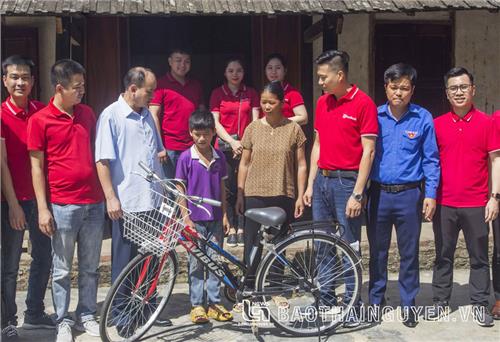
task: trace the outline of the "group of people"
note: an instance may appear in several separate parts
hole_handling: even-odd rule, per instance
[[[455,67],[443,77],[451,111],[434,119],[426,109],[410,102],[418,79],[415,68],[402,63],[389,66],[384,75],[387,102],[377,108],[371,98],[348,80],[349,54],[331,49],[316,58],[318,82],[325,93],[318,99],[314,121],[315,133],[309,170],[306,163],[305,136],[300,126],[309,120],[301,94],[286,81],[286,61],[279,53],[268,56],[264,68],[269,82],[260,93],[244,84],[244,62],[238,58],[229,59],[224,68],[225,83],[212,91],[207,110],[200,82],[188,77],[191,64],[190,54],[177,48],[168,56],[169,72],[158,80],[150,69],[134,66],[123,78],[124,92],[97,117],[89,106],[80,103],[85,92],[85,69],[73,60],[59,60],[52,67],[50,73],[54,94],[47,106],[29,98],[34,83],[31,60],[13,55],[2,62],[3,82],[10,96],[2,103],[1,127],[2,213],[2,338],[13,341],[18,337],[15,295],[24,228],[30,231],[32,257],[24,322],[25,329],[57,328],[57,341],[73,341],[72,328],[99,337],[99,326],[95,318],[99,262],[106,212],[112,222],[112,282],[137,253],[137,246],[124,238],[122,213],[148,211],[152,203],[137,194],[148,193],[152,185],[140,176],[140,161],[161,176],[184,181],[186,193],[222,201],[221,209],[203,203],[204,211],[190,204],[185,223],[221,245],[227,233],[226,245],[244,245],[244,261],[248,263],[260,225],[242,216],[245,209],[275,206],[283,208],[288,216],[281,233],[286,234],[289,223],[303,215],[305,206],[312,206],[313,220],[338,220],[345,228],[344,238],[360,253],[362,215],[366,207],[370,255],[369,304],[378,307],[384,306],[387,281],[387,263],[392,229],[395,225],[400,256],[399,284],[404,325],[414,327],[419,323],[413,308],[419,289],[419,242],[422,219],[433,222],[436,250],[433,280],[434,320],[448,313],[453,281],[453,259],[459,231],[463,231],[471,263],[470,294],[474,317],[480,326],[491,326],[500,313],[500,223],[497,217],[500,198],[500,112],[490,117],[473,106],[475,87],[473,77],[465,68]],[[189,261],[191,319],[195,323],[232,320],[232,313],[220,304],[219,281],[212,273],[205,279],[208,303],[204,303],[204,268],[193,256]],[[69,314],[72,263],[77,245],[79,298],[74,320]],[[489,222],[493,222],[495,237],[493,276],[496,304],[489,312],[490,276],[488,253]],[[55,321],[45,313],[43,302],[51,269]],[[359,325],[357,317],[351,315],[346,327]],[[158,319],[158,325],[170,325],[170,321]]]

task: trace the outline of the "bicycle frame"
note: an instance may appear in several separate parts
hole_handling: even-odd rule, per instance
[[[231,254],[217,244],[205,237],[200,235],[197,231],[190,227],[186,226],[181,235],[179,242],[186,250],[196,258],[205,266],[222,282],[233,289],[238,289],[241,285],[233,274],[225,267],[221,266],[210,258],[207,253],[199,248],[199,242],[214,250],[217,254],[223,256],[232,264],[237,266],[246,275],[248,269],[247,266]],[[298,274],[300,271],[286,259],[278,255],[278,257],[284,266],[288,266],[292,271]],[[252,291],[250,296],[273,295],[272,291],[260,292]],[[311,287],[315,286],[307,279],[303,279],[304,283]],[[259,237],[261,238],[265,227],[261,226],[259,233]],[[281,289],[276,295],[282,293]],[[258,265],[252,265],[253,267]]]
[[[205,251],[201,250],[199,242],[214,250],[217,254],[222,256],[228,260],[232,264],[236,266],[246,274],[247,268],[245,264],[244,264],[234,256],[212,241],[201,235],[194,229],[188,226],[187,225],[181,233],[181,236],[177,242],[184,247],[188,253],[192,255],[215,275],[221,282],[234,289],[238,289],[238,281],[234,275],[226,268],[221,266],[210,258]]]
[[[248,270],[247,266],[241,261],[208,238],[199,234],[196,230],[186,225],[181,234],[177,242],[184,247],[188,253],[192,255],[215,275],[224,284],[235,290],[242,289],[242,285],[228,268],[215,262],[207,253],[200,248],[201,244],[207,246],[215,251],[219,256],[223,256],[232,264],[236,266],[242,271],[245,276]],[[165,253],[161,258],[161,260],[147,294],[142,300],[147,300],[154,294],[161,272],[166,260],[168,253]],[[136,289],[140,286],[145,279],[150,264],[151,256],[146,261],[136,283]],[[276,292],[268,290],[264,292],[255,291],[251,291],[250,296],[254,297],[266,295],[283,295],[283,290],[279,288]],[[300,272],[295,265],[291,264],[287,259],[277,255],[284,266],[288,266],[291,270],[297,274]],[[309,279],[303,278],[300,287],[306,285],[310,288],[314,288],[314,284]],[[262,238],[263,232],[265,227],[261,226],[258,237]],[[325,222],[320,222],[315,224],[320,226]],[[308,222],[313,226],[316,225],[312,222]],[[274,249],[268,250],[273,254]],[[314,228],[308,230],[314,231]],[[320,227],[318,230],[323,231]],[[314,247],[314,239],[313,241],[313,249]],[[258,265],[251,265],[253,267]]]

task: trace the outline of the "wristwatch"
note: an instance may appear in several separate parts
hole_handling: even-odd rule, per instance
[[[500,193],[491,193],[491,197],[497,200],[498,201],[500,201]]]
[[[363,195],[362,193],[357,193],[353,192],[351,195],[352,198],[358,202],[361,202],[362,201],[364,196]]]

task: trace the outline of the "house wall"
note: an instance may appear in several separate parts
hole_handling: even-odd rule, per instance
[[[500,13],[491,13],[487,11],[476,10],[474,11],[457,11],[455,18],[455,38],[454,42],[455,60],[455,65],[465,67],[474,75],[476,87],[475,103],[478,108],[488,113],[490,113],[496,110],[500,110]]]
[[[49,71],[56,58],[56,17],[4,17],[3,19],[6,26],[12,26],[33,27],[38,29],[39,63],[39,82],[41,91],[40,100],[47,103],[51,97],[53,92],[50,82],[50,75]]]
[[[313,112],[309,116],[313,120],[316,107],[316,103],[318,98],[322,95],[322,90],[318,83],[318,79],[316,74],[317,70],[316,63],[315,65],[314,61],[323,51],[323,40],[321,35],[312,42],[313,47],[313,53],[312,60],[313,58],[312,69],[311,71],[313,76],[312,78],[313,80]],[[322,19],[322,15],[314,15],[313,18],[313,23],[314,23]]]
[[[349,71],[348,77],[350,82],[355,84],[364,91],[371,94],[370,74],[371,42],[372,29],[370,30],[371,23],[370,14],[353,14],[351,15],[345,15],[341,34],[338,37],[338,48],[347,52],[350,56]]]
[[[489,113],[495,110],[500,110],[500,69],[499,65],[500,47],[500,13],[494,13],[484,10],[476,10],[472,11],[455,11],[454,38],[454,65],[464,66],[474,74],[477,89],[475,101],[478,108]],[[373,59],[371,43],[373,39],[373,29],[375,21],[437,21],[450,20],[452,12],[421,12],[411,16],[401,13],[378,13],[374,15],[362,14],[344,15],[343,31],[339,36],[339,48],[348,52],[351,58],[349,79],[352,83],[356,83],[359,87],[373,96],[373,78],[371,74]]]

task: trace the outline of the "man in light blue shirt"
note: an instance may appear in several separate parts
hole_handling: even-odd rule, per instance
[[[108,214],[112,221],[112,283],[116,280],[122,270],[137,254],[137,247],[123,237],[123,230],[122,209],[128,212],[143,212],[151,209],[153,199],[149,196],[140,194],[148,194],[150,189],[155,186],[139,175],[145,173],[138,164],[141,161],[163,178],[163,173],[158,154],[164,151],[163,143],[156,129],[153,118],[147,107],[156,86],[156,78],[151,70],[141,67],[136,67],[129,70],[124,78],[125,92],[119,96],[118,100],[107,107],[101,114],[98,121],[95,149],[95,157],[99,179],[105,195]]]
[[[400,257],[399,286],[404,325],[414,328],[417,323],[414,307],[416,296],[419,290],[419,243],[422,215],[426,220],[431,221],[436,208],[436,193],[440,176],[439,155],[437,147],[432,115],[425,109],[417,105],[410,103],[415,87],[417,72],[412,66],[400,63],[391,66],[384,73],[385,88],[388,102],[378,108],[379,137],[377,141],[375,158],[370,178],[371,184],[369,193],[367,234],[370,245],[370,263],[369,298],[372,305],[383,305],[387,281],[387,263],[393,225],[395,226]]]

